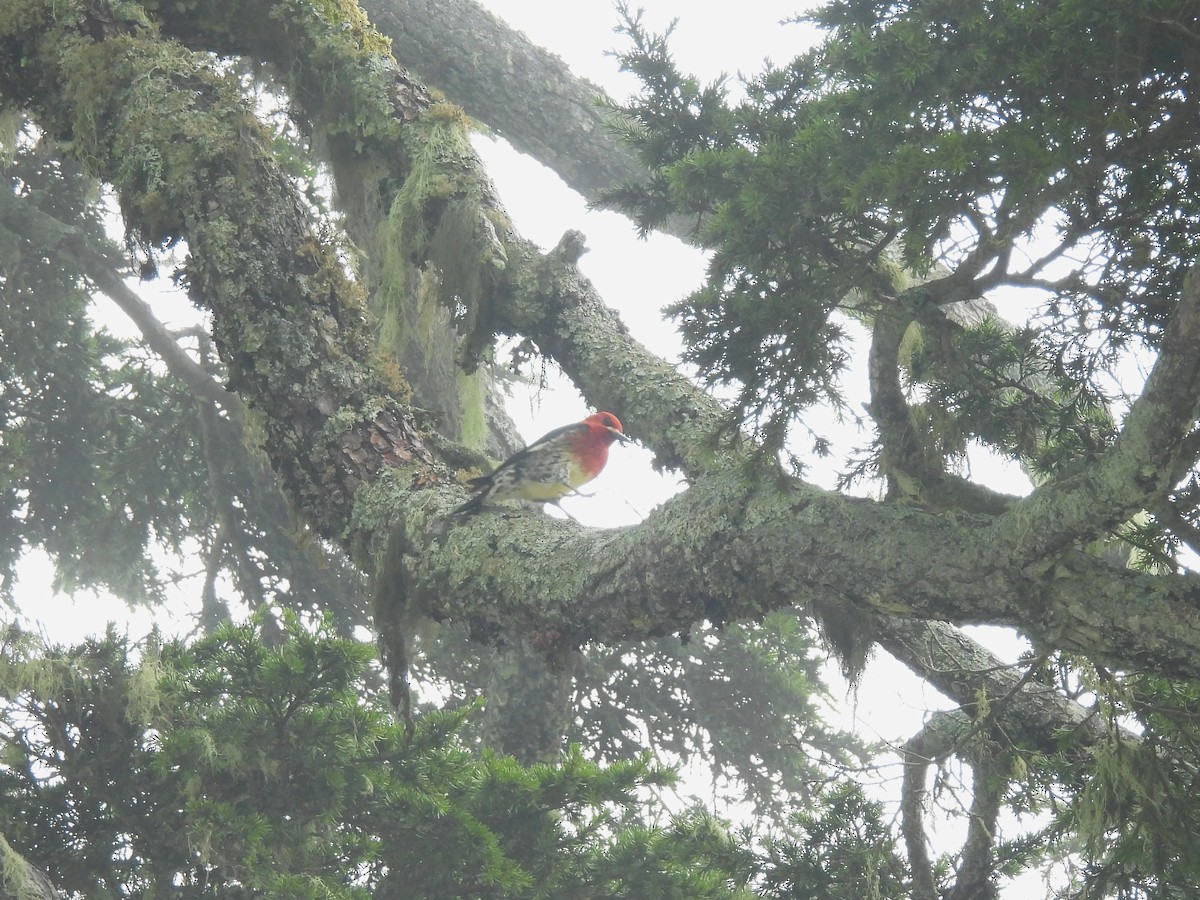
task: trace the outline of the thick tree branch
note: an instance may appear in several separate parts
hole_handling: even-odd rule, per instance
[[[718,622],[755,617],[768,609],[828,602],[886,613],[962,622],[987,622],[1018,627],[1038,643],[1080,653],[1113,667],[1146,669],[1172,678],[1200,676],[1200,579],[1190,576],[1147,576],[1077,553],[1064,557],[1056,574],[1033,580],[1019,567],[1005,566],[1005,550],[979,539],[989,521],[986,517],[940,517],[921,510],[847,498],[805,486],[748,485],[736,466],[729,471],[706,476],[636,526],[599,533],[535,516],[522,516],[519,529],[507,515],[489,513],[443,526],[410,520],[401,553],[409,561],[406,582],[436,618],[466,615],[479,636],[492,635],[504,627],[549,633],[571,642],[624,640],[675,632],[702,618]]]
[[[593,400],[626,415],[635,433],[695,480],[693,487],[637,527],[599,534],[537,517],[523,517],[519,528],[493,512],[468,520],[444,520],[456,492],[410,491],[415,477],[425,486],[440,479],[409,415],[361,362],[371,355],[356,291],[335,258],[317,243],[286,179],[274,167],[242,102],[195,60],[139,32],[97,43],[79,31],[44,40],[36,30],[6,35],[32,64],[3,72],[6,97],[39,110],[46,126],[72,134],[100,172],[117,186],[130,221],[148,235],[186,234],[190,242],[189,287],[213,309],[215,329],[236,386],[268,414],[268,449],[293,499],[329,534],[369,536],[391,523],[405,601],[441,617],[466,618],[483,637],[505,628],[541,633],[567,644],[635,638],[678,631],[699,620],[728,621],[795,604],[828,602],[925,618],[1014,625],[1041,643],[1091,655],[1105,664],[1191,678],[1200,674],[1200,586],[1189,576],[1154,578],[1120,570],[1080,554],[1064,556],[1053,573],[1032,574],[1017,562],[1023,533],[1009,539],[984,516],[948,517],[838,496],[791,481],[749,483],[745,467],[752,454],[732,446],[715,452],[708,439],[723,418],[721,406],[631,339],[571,263],[580,249],[572,240],[544,259],[514,237],[509,239],[508,298],[496,314],[502,329],[533,337]],[[146,115],[165,99],[184,104],[187,116]],[[100,99],[90,91],[99,71],[108,89]],[[156,169],[145,168],[146,147],[157,148]],[[75,18],[52,18],[59,30],[74,28]]]
[[[231,386],[269,415],[265,419],[268,451],[289,493],[325,534],[346,532],[356,489],[386,466],[429,466],[433,461],[407,411],[392,399],[404,386],[384,381],[365,363],[372,358],[372,343],[362,311],[363,297],[332,249],[321,244],[292,185],[275,165],[266,136],[233,85],[213,74],[205,57],[187,55],[137,25],[118,28],[107,14],[91,15],[83,3],[69,16],[48,5],[3,36],[16,48],[5,59],[31,62],[6,66],[1,79],[5,100],[35,110],[44,128],[71,138],[98,175],[116,186],[128,225],[151,243],[186,235],[191,249],[186,279],[191,294],[212,311],[215,339],[229,368]]]
[[[1070,732],[1073,738],[1071,745],[1084,750],[1108,738],[1111,734],[1094,712],[1064,696],[1052,685],[1022,676],[1019,665],[1006,663],[955,627],[943,622],[923,621],[895,616],[880,616],[878,620],[878,643],[923,679],[955,702],[969,715],[975,716],[982,698],[986,699],[990,716],[1015,748],[1049,754],[1062,752],[1064,732]],[[1128,740],[1137,740],[1135,735],[1127,735]]]
[[[12,848],[4,836],[0,834],[0,868],[3,874],[0,880],[0,900],[58,900],[62,895],[54,886],[45,872],[30,863]]]
[[[1194,273],[1187,279],[1176,309],[1164,333],[1158,359],[1139,398],[1132,405],[1116,444],[1085,470],[1043,484],[996,521],[990,530],[1000,544],[1012,545],[1016,565],[1052,564],[1057,553],[1100,537],[1171,490],[1185,438],[1193,429],[1200,411],[1200,278]]]
[[[597,102],[606,95],[601,88],[574,75],[561,59],[537,46],[472,0],[372,0],[363,4],[375,26],[392,40],[394,55],[515,146],[555,171],[574,189],[587,197],[613,184],[644,177],[645,169],[609,132],[606,123],[614,115]]]

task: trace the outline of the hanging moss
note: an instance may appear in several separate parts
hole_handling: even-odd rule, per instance
[[[225,54],[240,54],[267,64],[289,95],[294,112],[311,125],[317,151],[329,160],[349,236],[364,252],[364,277],[380,295],[376,311],[386,325],[380,335],[381,352],[394,360],[394,370],[414,373],[415,402],[439,412],[439,430],[456,441],[484,443],[484,382],[474,371],[491,347],[489,300],[506,262],[496,232],[509,228],[502,214],[496,213],[468,140],[469,121],[458,107],[438,102],[388,56],[389,46],[350,0],[250,0],[243,4],[196,4],[187,0],[156,0],[150,5],[165,32],[195,46]]]
[[[381,322],[381,341],[403,357],[407,343],[424,339],[436,320],[435,309],[447,310],[458,332],[466,338],[462,362],[468,371],[475,369],[491,336],[488,303],[507,261],[489,213],[485,186],[479,179],[476,157],[468,139],[468,120],[458,107],[439,102],[406,130],[405,144],[411,156],[410,170],[381,229],[381,274],[375,297],[377,313]],[[418,302],[417,334],[405,333],[406,323],[414,320],[404,310],[414,299]]]
[[[485,414],[486,398],[488,390],[488,381],[482,369],[472,373],[459,373],[457,380],[458,391],[462,404],[463,415],[460,424],[460,441],[467,446],[473,448],[482,448],[486,446],[488,438],[488,425]]]
[[[491,306],[507,263],[497,232],[489,185],[480,178],[477,160],[468,139],[469,121],[458,107],[439,103],[406,128],[404,145],[411,163],[403,183],[380,222],[375,240],[373,308],[379,322],[379,348],[413,370],[428,374],[420,401],[441,413],[444,433],[476,449],[486,444],[487,430],[484,414],[487,381],[478,366],[490,349],[493,332]]]

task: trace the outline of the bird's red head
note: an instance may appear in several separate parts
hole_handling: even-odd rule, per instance
[[[617,440],[628,441],[629,439],[623,432],[623,427],[618,417],[609,412],[599,411],[585,418],[583,422],[592,429],[604,429],[609,435],[610,440]]]

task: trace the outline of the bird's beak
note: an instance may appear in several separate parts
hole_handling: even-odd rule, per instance
[[[607,429],[613,434],[614,438],[624,443],[628,443],[633,441],[632,438],[622,432],[612,428]]]

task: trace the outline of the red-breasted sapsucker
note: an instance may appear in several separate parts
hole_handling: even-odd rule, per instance
[[[629,441],[618,418],[610,412],[596,412],[580,422],[555,429],[513,455],[488,475],[472,479],[468,483],[478,493],[470,500],[456,509],[454,513],[473,512],[492,502],[514,499],[553,503],[595,478],[607,463],[609,446],[616,440]]]

